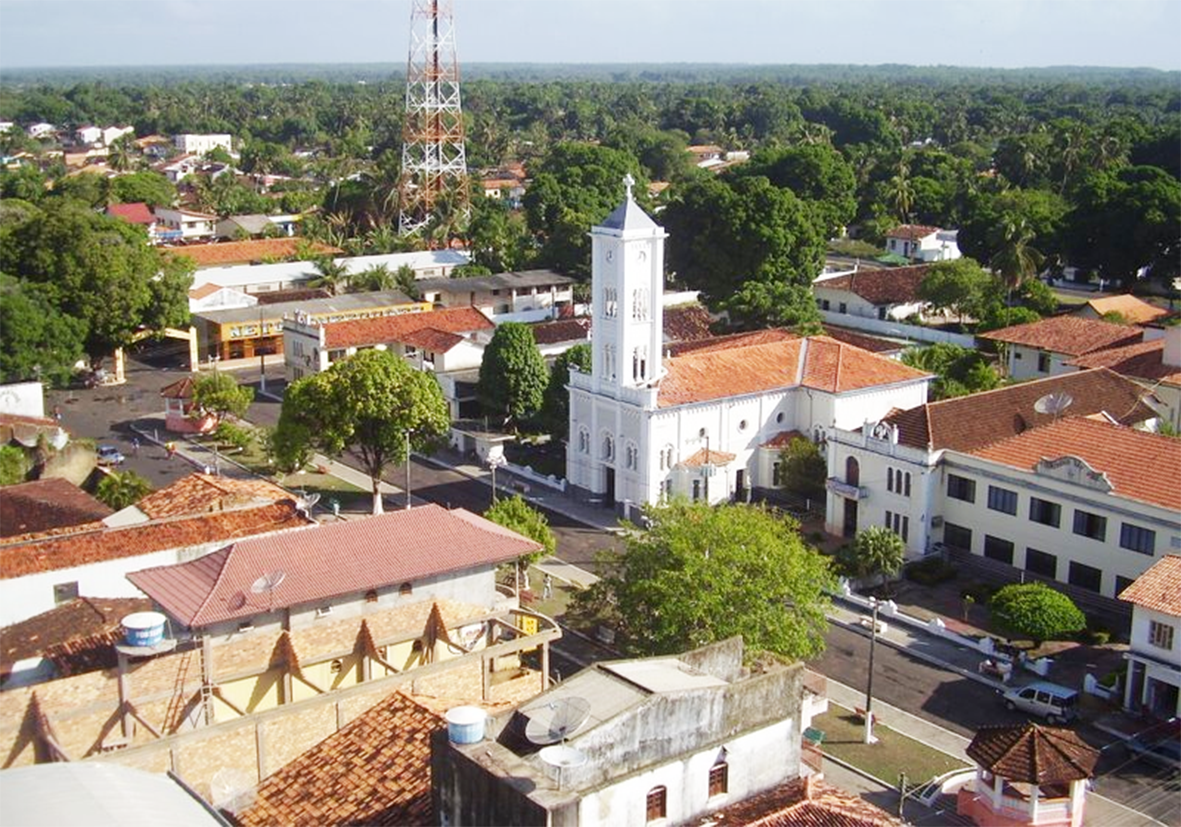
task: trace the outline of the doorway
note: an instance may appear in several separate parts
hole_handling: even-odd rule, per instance
[[[605,479],[604,502],[605,506],[609,508],[613,508],[616,500],[615,468],[605,467]]]
[[[745,469],[736,469],[735,486],[735,500],[740,502],[746,500],[745,479]]]
[[[847,538],[853,537],[857,533],[858,515],[858,501],[850,499],[844,499],[844,505],[843,526],[842,535]]]

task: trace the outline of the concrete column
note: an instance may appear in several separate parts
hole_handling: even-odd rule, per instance
[[[1072,824],[1081,824],[1083,816],[1083,812],[1085,796],[1086,784],[1085,780],[1075,780],[1070,783],[1069,792],[1069,813]]]
[[[1029,806],[1030,824],[1036,824],[1038,815],[1038,800],[1040,796],[1040,787],[1036,785],[1031,785]]]
[[[541,667],[541,691],[544,692],[549,686],[549,680],[548,676],[549,670],[549,644],[547,640],[540,645]]]
[[[481,670],[482,698],[485,702],[491,700],[491,674],[488,659],[481,655]]]
[[[993,784],[990,797],[992,804],[994,810],[999,809],[1001,806],[1003,795],[1003,789],[1004,779],[998,775],[994,775],[993,780]]]

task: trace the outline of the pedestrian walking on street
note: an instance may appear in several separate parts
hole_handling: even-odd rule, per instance
[[[546,573],[543,582],[543,599],[550,599],[552,596],[553,585],[552,576],[548,573]]]
[[[138,456],[140,446],[140,442],[138,438],[133,438],[132,443],[132,452],[133,456]]]
[[[176,448],[175,447],[175,443],[170,441],[171,442],[166,443],[166,448],[167,456],[170,460],[174,456]]]

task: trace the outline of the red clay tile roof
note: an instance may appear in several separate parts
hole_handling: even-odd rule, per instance
[[[432,733],[447,726],[444,719],[399,690],[265,779],[258,787],[255,803],[236,817],[241,827],[268,827],[281,824],[296,827],[336,827],[346,825],[431,825],[432,819],[430,758]]]
[[[940,231],[939,227],[924,225],[903,224],[896,227],[887,233],[887,238],[897,238],[909,241],[918,241]]]
[[[1143,607],[1175,616],[1181,617],[1181,555],[1170,554],[1163,557],[1156,562],[1120,594],[1119,598]]]
[[[1141,399],[1147,393],[1141,386],[1108,370],[1100,368],[1021,383],[995,390],[930,403],[887,416],[883,421],[898,426],[900,443],[914,447],[969,451],[1052,422],[1052,416],[1035,412],[1034,406],[1038,399],[1053,393],[1067,393],[1075,400],[1068,410],[1070,416],[1084,416],[1104,412],[1123,425],[1134,425],[1159,416]]]
[[[194,392],[193,388],[194,380],[192,376],[187,376],[162,388],[159,395],[163,398],[188,400],[193,398]]]
[[[27,575],[142,555],[157,551],[185,548],[307,525],[307,519],[298,513],[293,502],[288,501],[255,508],[246,508],[197,516],[144,523],[123,527],[103,527],[43,538],[27,535],[4,539],[0,546],[0,579],[11,579]]]
[[[325,332],[325,346],[332,348],[343,348],[401,342],[406,335],[428,327],[450,333],[466,333],[492,329],[496,326],[476,308],[462,307],[333,322],[324,324]]]
[[[702,467],[708,464],[715,465],[726,465],[735,460],[736,454],[715,450],[707,451],[703,448],[693,454],[679,463],[682,467],[695,468]]]
[[[1100,367],[1108,368],[1121,375],[1176,385],[1181,385],[1181,367],[1164,363],[1164,338],[1097,351],[1071,360],[1066,364],[1085,369]]]
[[[99,521],[113,513],[112,509],[65,479],[47,478],[31,482],[0,487],[0,538]]]
[[[1092,319],[1087,319],[1066,315],[1046,318],[1036,321],[979,334],[979,338],[1030,347],[1073,356],[1078,356],[1098,350],[1131,344],[1143,340],[1143,329]]]
[[[1085,304],[1100,317],[1108,313],[1118,313],[1128,324],[1142,324],[1154,321],[1169,315],[1169,311],[1149,303],[1129,294],[1092,299]]]
[[[188,293],[189,298],[193,300],[199,300],[215,293],[222,289],[224,286],[209,282],[191,289]]]
[[[165,248],[169,254],[189,258],[199,267],[209,267],[236,264],[242,264],[269,259],[284,259],[293,258],[297,252],[297,246],[303,238],[279,238],[277,239],[259,239],[242,241],[192,245],[184,247]],[[318,254],[332,255],[342,252],[340,249],[311,241],[309,249]]]
[[[898,362],[842,343],[823,335],[808,338],[693,352],[667,360],[665,364],[667,373],[661,382],[658,403],[662,408],[731,396],[799,386],[835,393],[883,385],[920,380],[929,375]]]
[[[292,495],[273,483],[258,479],[243,480],[198,473],[189,475],[166,487],[148,495],[136,503],[136,507],[153,520],[175,517],[196,515],[239,508],[249,505],[258,505],[292,499]]]
[[[898,342],[869,335],[860,332],[837,326],[826,324],[822,326],[827,336],[841,342],[875,353],[883,353],[896,352],[905,349],[906,345]]]
[[[663,310],[662,330],[664,339],[668,342],[694,341],[711,338],[710,326],[712,319],[707,309],[699,303],[681,306],[669,307]]]
[[[884,810],[853,794],[828,784],[816,776],[794,780],[746,798],[698,819],[694,823],[701,825],[764,827],[900,827],[904,823]]]
[[[779,432],[763,443],[760,447],[767,448],[783,448],[788,446],[794,439],[805,438],[803,434],[795,430],[784,430]]]
[[[581,342],[589,340],[589,332],[591,328],[591,320],[586,318],[573,318],[535,324],[531,325],[535,341],[539,345],[547,345],[573,341]]]
[[[41,655],[53,661],[63,676],[101,668],[112,667],[117,663],[113,645],[122,636],[121,619],[131,613],[151,610],[151,601],[145,598],[113,598],[81,597],[0,630],[0,673],[8,674],[14,661]]]
[[[814,288],[847,291],[864,299],[874,305],[906,304],[918,301],[918,287],[930,269],[930,265],[917,265],[908,267],[875,269],[863,269],[855,273],[821,280],[814,283]]]
[[[414,346],[431,353],[445,353],[464,341],[464,337],[458,334],[448,332],[434,328],[421,328],[402,337],[401,343]]]
[[[175,565],[144,569],[127,577],[179,621],[190,627],[249,617],[259,612],[259,605],[252,600],[251,585],[263,573],[282,569],[286,574],[283,584],[266,598],[277,608],[309,603],[433,576],[506,562],[539,549],[534,542],[462,509],[449,510],[432,504],[353,521],[328,524],[309,529],[240,541],[199,559]]]
[[[111,204],[105,209],[108,215],[122,218],[130,223],[149,226],[157,222],[150,209],[145,203],[139,202],[120,204]]]
[[[772,328],[763,330],[727,334],[703,339],[670,343],[665,345],[665,350],[673,357],[692,353],[712,352],[750,345],[795,340],[802,337],[788,330],[780,328]]]
[[[1151,504],[1181,512],[1181,440],[1146,432],[1088,417],[1071,417],[1039,427],[977,449],[971,452],[975,456],[1031,472],[1041,460],[1072,456],[1082,459],[1096,471],[1105,474],[1113,489],[1111,495]]]
[[[1100,756],[1099,751],[1090,746],[1071,730],[1026,723],[1021,725],[989,726],[980,728],[966,750],[967,755],[980,766],[1007,780],[1042,785],[1061,784],[1093,777],[1095,766]]]

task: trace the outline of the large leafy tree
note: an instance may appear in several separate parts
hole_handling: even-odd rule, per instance
[[[1029,638],[1037,645],[1082,630],[1086,625],[1086,618],[1069,597],[1041,582],[1005,585],[990,600],[991,620],[1010,638]]]
[[[741,634],[749,647],[797,659],[808,659],[823,652],[828,596],[836,585],[827,559],[803,543],[796,522],[759,506],[738,504],[717,507],[676,501],[670,505],[646,509],[650,529],[628,535],[624,552],[612,569],[585,597],[586,604],[610,615],[618,623],[626,647],[635,654],[672,654]]]
[[[929,346],[908,348],[901,356],[901,361],[909,366],[937,375],[931,394],[933,401],[993,389],[1000,385],[1000,377],[983,355],[976,350],[948,343],[936,343]]]
[[[498,326],[484,353],[479,372],[477,396],[485,412],[498,416],[506,423],[515,424],[539,411],[542,407],[549,374],[530,327],[520,322],[508,322]]]
[[[83,358],[86,333],[86,321],[61,313],[35,284],[14,283],[0,287],[0,331],[3,337],[3,346],[0,350],[0,382],[13,382],[38,378],[59,386],[69,379],[77,362]]]
[[[228,416],[239,418],[244,417],[254,397],[254,390],[251,386],[240,385],[231,373],[215,371],[197,376],[193,386],[193,399],[195,404],[203,410],[213,415],[220,420]]]
[[[775,186],[765,176],[745,177],[729,182],[716,178],[697,179],[687,184],[660,217],[672,240],[667,251],[669,268],[684,286],[702,291],[707,302],[717,305],[731,299],[750,281],[807,287],[821,268],[824,251],[823,236],[807,205],[787,190]]]
[[[567,439],[569,430],[569,392],[567,388],[570,368],[575,367],[585,373],[589,373],[592,366],[592,352],[590,344],[579,344],[558,355],[553,364],[543,398],[541,418],[543,424],[555,439]]]
[[[982,269],[973,259],[964,257],[956,260],[936,263],[930,267],[920,283],[917,292],[920,299],[935,309],[955,313],[962,320],[964,316],[979,316],[992,294],[999,293],[1000,287],[994,278]]]
[[[586,277],[590,272],[590,253],[589,228],[604,219],[623,199],[623,177],[629,173],[638,181],[634,191],[641,200],[646,192],[646,178],[637,160],[625,151],[585,143],[565,142],[556,144],[533,171],[533,180],[524,198],[524,205],[529,229],[539,237],[541,245],[538,255],[539,262],[565,273]]]
[[[126,203],[142,202],[152,207],[171,206],[175,201],[177,196],[176,187],[162,174],[152,171],[142,171],[117,177],[111,181],[110,189],[112,201]]]
[[[780,481],[785,490],[800,497],[815,498],[823,496],[827,469],[827,464],[816,445],[804,437],[795,437],[780,451]]]
[[[736,173],[741,176],[764,176],[777,186],[788,189],[809,205],[827,238],[841,235],[844,227],[853,220],[857,209],[855,176],[852,167],[838,151],[827,143],[770,149],[755,153],[748,163],[738,167]]]
[[[542,548],[538,551],[523,556],[517,559],[516,573],[517,577],[526,572],[529,566],[547,556],[554,554],[557,543],[556,537],[543,513],[532,507],[519,495],[499,499],[485,512],[484,517],[492,522],[516,532],[538,543]]]
[[[116,218],[97,214],[75,200],[54,198],[44,200],[41,217],[21,223],[0,243],[0,270],[41,287],[45,296],[59,311],[87,323],[86,349],[92,358],[100,359],[113,349],[128,344],[137,330],[184,326],[189,318],[187,292],[191,284],[191,263],[179,258],[164,260],[158,250],[148,245],[142,229]]]
[[[407,461],[407,441],[414,451],[430,450],[449,427],[449,411],[434,375],[413,369],[405,361],[386,351],[366,350],[337,362],[327,371],[296,381],[287,390],[271,445],[281,467],[299,466],[314,448],[334,457],[348,450],[355,454],[372,481],[373,513],[382,513],[380,483],[386,466]]]

